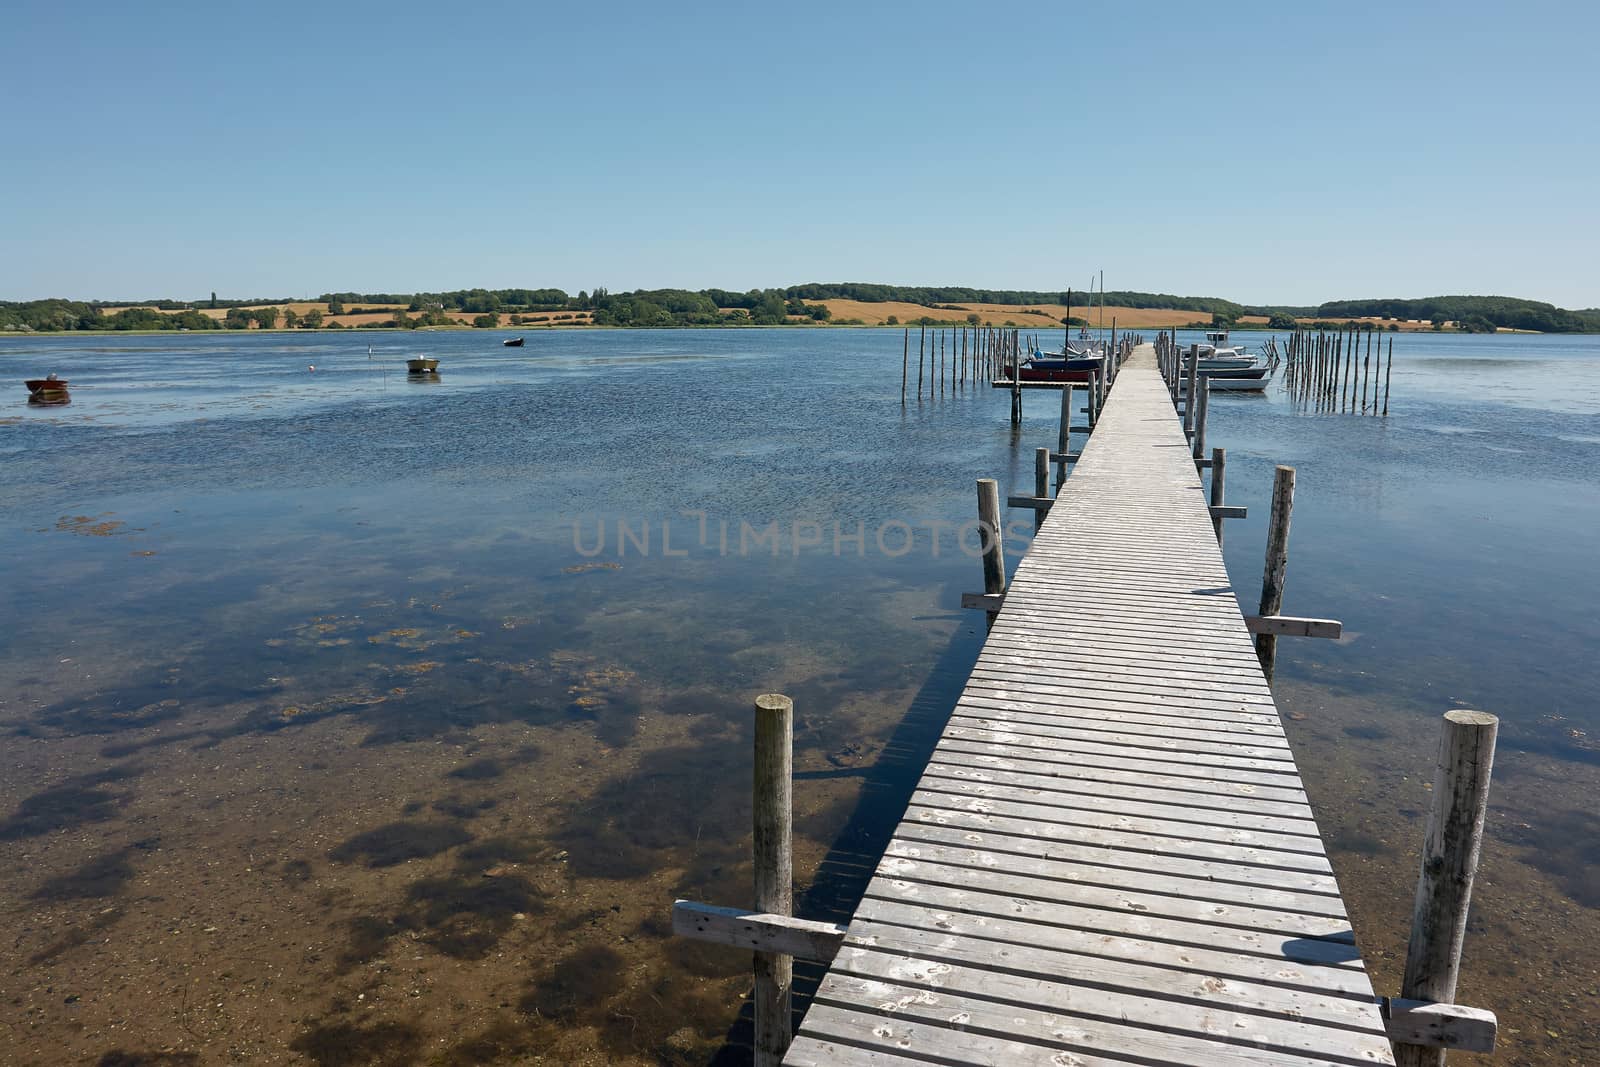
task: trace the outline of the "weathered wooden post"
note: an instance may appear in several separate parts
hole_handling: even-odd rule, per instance
[[[1020,362],[1016,334],[1014,330],[1008,341],[1011,380],[1011,422],[1019,425],[1022,421],[1022,395],[1020,377]]]
[[[997,482],[993,479],[977,479],[978,511],[983,554],[984,590],[986,594],[1003,594],[1006,587],[1006,579],[1000,520],[1000,509]],[[997,613],[990,610],[986,615],[991,626]]]
[[[1113,316],[1111,334],[1111,344],[1106,354],[1107,358],[1106,370],[1107,374],[1107,387],[1111,378],[1115,375],[1118,356],[1117,319]]]
[[[1189,349],[1184,390],[1184,407],[1183,428],[1187,439],[1192,439],[1197,405],[1196,399],[1197,391],[1199,353],[1197,344],[1192,344]]]
[[[1471,894],[1480,853],[1498,725],[1497,716],[1476,710],[1453,710],[1445,714],[1428,823],[1421,860],[1401,996],[1406,999],[1454,1004]],[[1397,1067],[1443,1067],[1446,1049],[1402,1044],[1395,1046]]]
[[[902,385],[902,406],[906,404],[908,366],[909,338],[909,328],[906,326],[904,335],[903,354]]]
[[[1214,508],[1221,508],[1224,504],[1225,480],[1225,448],[1212,448],[1211,478],[1209,503]],[[1213,512],[1212,520],[1219,549],[1222,547],[1224,538],[1223,533],[1224,521],[1220,514]]]
[[[1035,452],[1035,496],[1042,500],[1050,498],[1049,484],[1050,450],[1046,447],[1038,447]],[[1036,507],[1034,511],[1034,527],[1036,531],[1042,527],[1048,513],[1044,507]]]
[[[1392,374],[1393,344],[1392,336],[1388,341],[1388,357],[1385,372],[1383,405],[1382,416],[1387,417],[1389,404],[1390,390],[1390,381]],[[1373,401],[1376,407],[1376,394]]]
[[[1099,369],[1091,369],[1088,373],[1088,378],[1086,386],[1086,406],[1087,424],[1092,432],[1098,420],[1097,390]]]
[[[1074,388],[1072,383],[1066,381],[1063,385],[1057,444],[1057,452],[1058,456],[1056,489],[1059,494],[1067,476],[1067,472]]]
[[[1277,465],[1274,480],[1262,590],[1258,614],[1265,618],[1279,615],[1282,607],[1288,552],[1288,541],[1295,483],[1295,468]],[[1266,679],[1270,684],[1274,676],[1277,634],[1259,633],[1255,638],[1257,655]]]
[[[1206,423],[1209,405],[1210,387],[1210,376],[1205,376],[1200,379],[1198,391],[1198,410],[1195,422],[1195,430],[1192,446],[1193,459],[1200,460],[1204,457],[1206,431]]]
[[[926,328],[922,325],[919,332],[919,362],[918,395],[919,403],[922,398],[922,389],[926,335]]]
[[[756,912],[792,916],[792,766],[793,700],[780,694],[764,694],[755,700],[755,751],[753,782],[753,845]],[[792,1024],[792,957],[781,953],[755,952],[753,965],[754,989],[755,1064],[759,1067],[778,1067],[790,1043]]]

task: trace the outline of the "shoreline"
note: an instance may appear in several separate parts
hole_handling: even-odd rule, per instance
[[[629,330],[651,331],[710,330],[837,329],[886,330],[920,328],[939,330],[967,327],[1041,332],[1063,328],[1061,323],[1007,324],[984,321],[974,324],[961,320],[940,320],[924,324],[919,322],[882,323],[798,321],[779,324],[735,323],[642,326],[599,324],[525,324],[514,326],[477,327],[466,324],[407,327],[364,325],[341,327],[289,327],[201,330],[178,328],[83,330],[0,330],[0,339],[15,337],[90,336],[189,334],[206,335],[243,334],[340,334],[355,333],[404,334],[442,332],[475,332],[511,335],[541,331],[576,330],[596,331]],[[1407,334],[1491,335],[1487,332],[1408,325],[1392,330],[1374,323],[1372,332],[1388,335]],[[1503,327],[1495,330],[1492,335],[1532,336],[1597,336],[1600,331],[1547,332]],[[1117,326],[1118,333],[1170,329],[1196,331],[1220,328],[1204,322],[1197,321],[1173,326]],[[1259,323],[1239,322],[1225,328],[1232,332],[1284,334],[1292,331]],[[1350,328],[1341,322],[1322,329],[1327,333],[1347,332]],[[1297,329],[1318,332],[1309,322],[1301,322]],[[1089,326],[1090,333],[1099,333],[1101,326]],[[1108,332],[1114,328],[1108,323],[1103,329]]]

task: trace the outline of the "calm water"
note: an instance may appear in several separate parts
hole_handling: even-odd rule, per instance
[[[978,648],[977,622],[955,607],[982,571],[958,546],[978,476],[1031,492],[1033,447],[1054,441],[1054,395],[1030,394],[1020,435],[1006,424],[1004,395],[974,388],[900,409],[899,334],[884,330],[537,332],[515,350],[482,333],[0,338],[10,380],[53,371],[75,383],[69,408],[29,409],[17,382],[0,419],[6,639],[0,654],[0,910],[5,920],[0,1040],[17,1063],[95,1062],[112,1054],[193,1054],[160,1062],[483,1063],[545,1055],[552,1062],[736,1062],[746,957],[671,940],[663,916],[673,896],[747,903],[749,699],[779,689],[797,698],[797,866],[807,915],[845,915]],[[1229,501],[1252,509],[1227,529],[1228,564],[1248,604],[1256,593],[1272,464],[1299,469],[1286,611],[1345,620],[1343,642],[1283,642],[1277,691],[1377,985],[1396,992],[1439,713],[1468,704],[1503,716],[1490,835],[1460,999],[1501,1013],[1504,1063],[1600,1058],[1600,724],[1595,526],[1600,510],[1600,342],[1594,338],[1401,336],[1389,419],[1299,414],[1284,396],[1218,398],[1208,437],[1229,451]],[[403,357],[439,355],[438,381],[407,381]]]

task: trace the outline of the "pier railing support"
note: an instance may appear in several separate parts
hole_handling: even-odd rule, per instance
[[[1067,467],[1070,442],[1071,416],[1074,388],[1072,383],[1064,382],[1062,388],[1062,395],[1057,444],[1058,464],[1057,468],[1056,489],[1058,495],[1067,477]]]
[[[1223,531],[1224,519],[1214,510],[1224,505],[1225,480],[1225,448],[1212,448],[1210,493],[1209,502],[1212,509],[1212,519],[1219,550],[1222,546],[1224,539]]]
[[[1192,455],[1198,464],[1204,455],[1206,431],[1206,422],[1209,408],[1210,386],[1209,376],[1201,376],[1198,388],[1197,412],[1192,443]]]
[[[1445,714],[1429,818],[1422,854],[1401,996],[1407,999],[1449,1004],[1454,1002],[1471,894],[1479,860],[1499,718],[1483,711],[1453,710]],[[1444,1048],[1397,1044],[1396,1067],[1444,1067]]]
[[[979,479],[977,483],[978,513],[982,543],[982,557],[984,576],[984,593],[990,595],[1003,594],[1006,587],[1006,577],[1001,532],[998,486],[994,479]],[[991,626],[997,613],[991,610],[987,616]]]
[[[756,911],[787,917],[792,915],[793,862],[792,857],[792,766],[793,700],[780,694],[764,694],[755,700],[755,743],[753,781],[753,844]],[[754,952],[754,1018],[756,1067],[778,1067],[792,1039],[792,957],[781,952]]]
[[[1278,616],[1282,606],[1288,554],[1288,543],[1295,482],[1295,468],[1278,465],[1275,474],[1259,615],[1265,617]],[[1275,667],[1277,636],[1269,633],[1256,634],[1255,642],[1258,658],[1267,682],[1272,682]]]
[[[1198,345],[1191,345],[1189,350],[1184,391],[1183,428],[1187,439],[1192,440],[1194,435],[1196,410],[1198,406],[1197,398],[1198,384],[1198,364],[1199,360]]]

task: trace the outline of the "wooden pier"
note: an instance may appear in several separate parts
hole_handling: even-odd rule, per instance
[[[783,1061],[789,1064],[1392,1064],[1387,1022],[1365,971],[1300,778],[1223,560],[1192,450],[1147,344],[1121,367],[1090,439],[1009,584],[991,633],[903,818]]]

